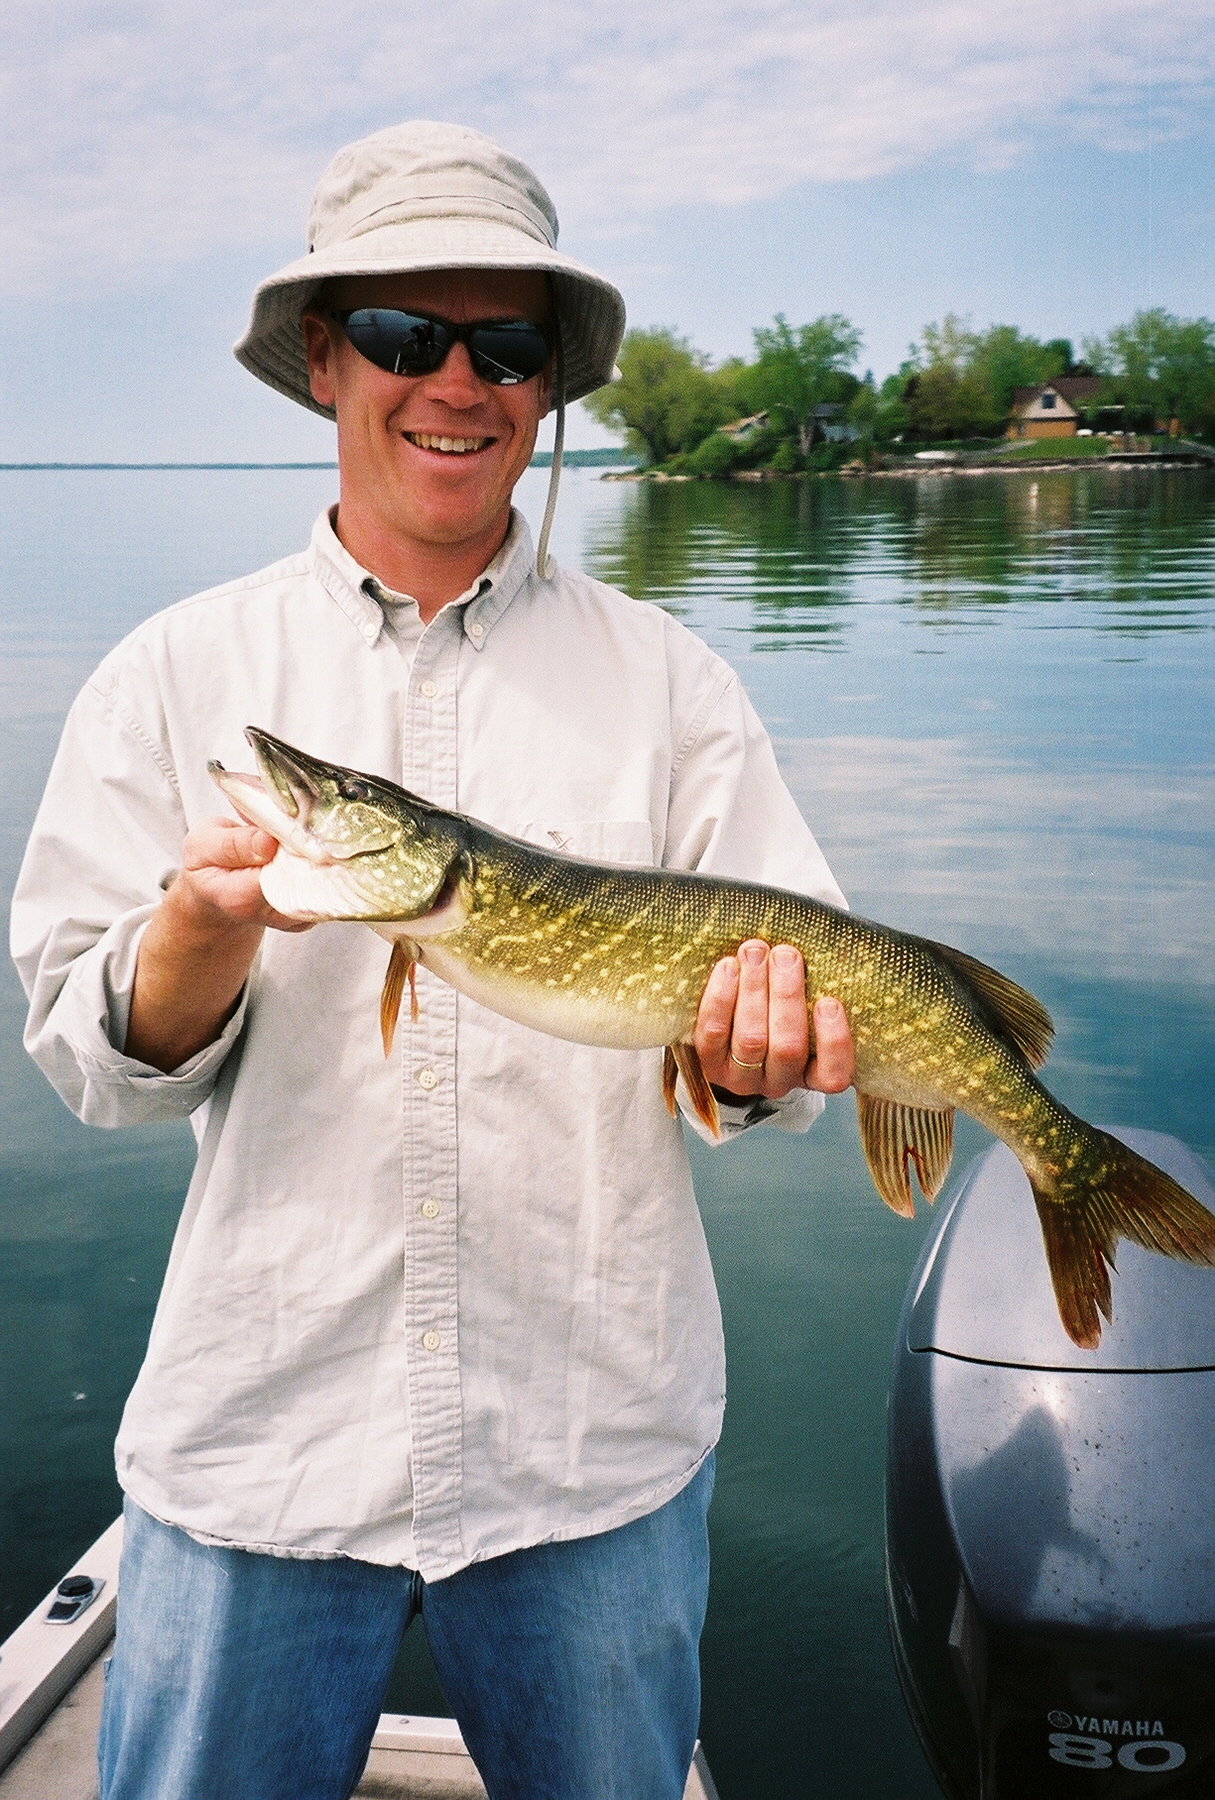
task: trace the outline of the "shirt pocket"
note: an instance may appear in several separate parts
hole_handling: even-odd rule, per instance
[[[545,820],[527,822],[520,827],[517,835],[529,843],[597,862],[653,866],[654,858],[653,832],[649,820]]]

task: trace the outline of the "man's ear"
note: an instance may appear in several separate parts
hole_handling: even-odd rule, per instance
[[[336,384],[335,379],[335,346],[331,321],[309,306],[301,316],[300,327],[305,339],[310,386],[313,397],[319,405],[331,408],[335,405]]]
[[[538,419],[543,420],[551,410],[554,376],[554,366],[551,358],[548,366],[540,373],[538,398],[539,404]]]

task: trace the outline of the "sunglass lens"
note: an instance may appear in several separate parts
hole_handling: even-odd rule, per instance
[[[346,317],[344,328],[349,339],[359,352],[378,367],[395,374],[422,374],[431,372],[440,365],[453,340],[440,321],[394,309],[366,308],[353,311]]]
[[[441,366],[454,341],[466,341],[475,371],[484,380],[499,385],[519,384],[538,374],[549,361],[550,347],[544,330],[526,319],[498,323],[454,326],[445,321],[396,309],[362,308],[338,316],[352,345],[369,361],[392,374],[416,376],[432,373]]]
[[[521,383],[540,373],[549,360],[550,350],[545,334],[539,327],[528,321],[507,321],[499,324],[478,326],[472,333],[469,347],[475,371],[484,379],[500,385]]]

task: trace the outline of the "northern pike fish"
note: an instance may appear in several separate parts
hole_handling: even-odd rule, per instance
[[[699,1003],[715,963],[751,938],[795,945],[805,958],[807,1004],[832,995],[846,1008],[856,1048],[858,1112],[863,1147],[878,1192],[898,1214],[914,1216],[910,1168],[930,1201],[940,1190],[951,1162],[954,1110],[964,1110],[1009,1145],[1029,1175],[1062,1324],[1078,1347],[1094,1349],[1112,1312],[1110,1275],[1119,1238],[1195,1263],[1215,1265],[1215,1217],[1165,1172],[1061,1106],[1036,1077],[1054,1035],[1050,1015],[1028,991],[961,951],[887,927],[794,892],[660,868],[603,865],[535,846],[420,799],[386,779],[323,762],[254,727],[248,729],[261,777],[208,766],[238,814],[276,837],[281,848],[260,873],[264,896],[277,911],[294,919],[363,921],[393,944],[380,1011],[386,1053],[391,1048],[404,989],[419,963],[474,1000],[520,1023],[574,1042],[625,1049],[664,1048],[664,1091],[673,1112],[678,1071],[702,1119],[717,1133],[718,1107],[691,1040]]]

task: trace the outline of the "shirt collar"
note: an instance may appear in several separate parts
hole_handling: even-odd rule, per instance
[[[530,531],[522,513],[513,508],[505,542],[480,576],[437,616],[460,614],[463,633],[474,648],[482,649],[492,629],[531,574],[536,564]],[[371,646],[376,642],[384,623],[379,594],[391,599],[409,598],[390,591],[354,559],[338,539],[332,524],[335,508],[323,511],[314,525],[311,543],[314,574]]]

